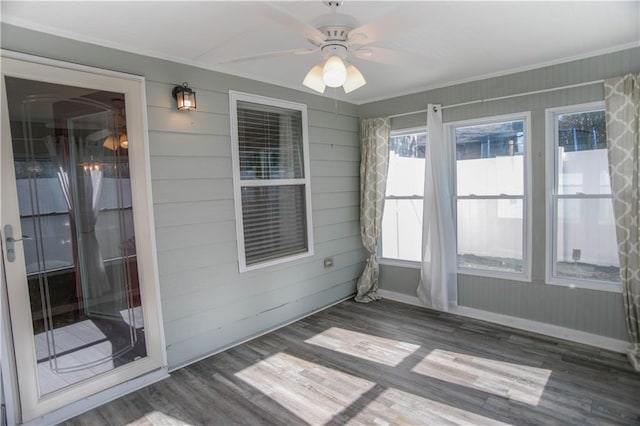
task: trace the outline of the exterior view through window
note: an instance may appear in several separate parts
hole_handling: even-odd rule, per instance
[[[426,131],[404,131],[392,133],[389,143],[389,163],[384,212],[382,222],[382,258],[410,261],[421,261],[422,227],[426,141]]]
[[[458,264],[459,270],[501,274],[528,275],[526,240],[526,150],[526,117],[514,119],[478,123],[454,125],[450,127],[455,144],[456,211]]]
[[[574,107],[551,110],[547,125],[553,125],[553,137],[550,141],[548,154],[553,160],[551,220],[550,230],[552,275],[551,280],[576,282],[576,280],[600,282],[619,285],[619,266],[606,145],[605,111],[603,105],[596,109],[592,104],[589,109]]]

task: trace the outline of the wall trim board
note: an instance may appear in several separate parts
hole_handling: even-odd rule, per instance
[[[255,339],[265,335],[303,319],[341,303],[354,297],[355,296],[355,292],[351,294],[327,305],[314,309],[311,311],[285,322],[266,329],[260,332],[240,340],[224,346],[216,350],[169,368],[169,372],[175,371],[215,355]]]
[[[626,353],[629,346],[629,342],[595,334],[531,320],[500,314],[463,306],[459,306],[448,312],[457,315],[475,319],[548,336],[612,351],[620,353]],[[418,297],[387,290],[381,289],[377,291],[381,297],[394,301],[420,307],[426,307]]]
[[[31,420],[22,424],[25,426],[33,426],[45,424],[58,424],[81,414],[110,402],[123,396],[150,385],[170,377],[165,367],[159,369],[105,390],[96,394],[87,397],[37,418]]]
[[[483,74],[461,79],[423,86],[421,89],[411,89],[399,92],[391,97],[386,96],[380,97],[374,97],[361,101],[356,105],[364,105],[372,103],[387,101],[405,96],[415,95],[434,90],[446,88],[479,81],[502,77],[525,72],[539,70],[545,68],[572,62],[588,59],[594,57],[636,48],[640,45],[637,41],[626,43],[602,49],[553,60],[539,62],[535,64],[512,68],[491,73]]]

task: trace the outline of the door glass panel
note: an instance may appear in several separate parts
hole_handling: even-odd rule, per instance
[[[147,356],[139,287],[132,207],[124,94],[6,77],[6,84],[22,234],[27,237],[21,243],[24,249],[34,340],[36,349],[39,392],[42,396]]]

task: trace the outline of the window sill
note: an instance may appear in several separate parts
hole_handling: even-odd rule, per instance
[[[312,249],[311,250],[294,255],[280,258],[264,262],[248,265],[244,264],[244,262],[240,262],[239,268],[239,272],[242,273],[258,270],[285,263],[294,261],[315,255]]]
[[[511,281],[517,281],[531,283],[531,277],[525,274],[504,272],[486,270],[480,269],[476,269],[458,268],[457,272],[459,275],[463,275],[476,276]]]
[[[572,289],[583,289],[601,291],[621,294],[623,292],[621,283],[609,283],[598,281],[588,281],[572,280],[556,278],[546,279],[544,284],[565,287]]]

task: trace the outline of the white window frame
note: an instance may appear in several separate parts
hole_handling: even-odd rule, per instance
[[[305,104],[234,91],[229,91],[232,157],[234,190],[235,212],[239,268],[240,273],[285,263],[314,255],[310,175],[307,105]],[[300,111],[302,122],[302,139],[304,177],[293,179],[278,179],[242,180],[240,174],[240,166],[238,132],[237,107],[238,101],[242,101]],[[244,187],[275,186],[285,186],[288,185],[305,185],[305,197],[307,245],[307,251],[251,265],[247,265],[246,261],[241,190]]]
[[[452,200],[452,209],[454,217],[454,223],[457,241],[457,200],[462,199],[523,199],[523,272],[494,271],[477,268],[457,267],[457,274],[477,276],[526,282],[531,282],[532,260],[532,205],[531,201],[532,187],[531,146],[532,142],[531,131],[531,111],[523,112],[445,123],[445,137],[452,151],[452,178],[454,193]],[[457,164],[455,132],[455,128],[504,122],[523,120],[524,140],[523,145],[524,167],[524,194],[520,196],[497,195],[487,196],[479,196],[471,195],[458,197],[457,192]]]
[[[557,202],[558,198],[600,199],[607,198],[612,199],[613,195],[573,195],[559,196],[556,192],[557,164],[556,151],[558,129],[556,119],[558,115],[581,113],[606,109],[604,101],[586,103],[545,109],[546,153],[546,200],[545,204],[546,210],[546,233],[545,280],[546,284],[563,286],[573,288],[582,288],[619,293],[623,292],[621,282],[615,283],[605,281],[558,277],[556,273],[556,245],[557,231],[556,226]]]
[[[384,237],[383,233],[381,232],[378,244],[378,248],[379,264],[393,266],[413,268],[421,269],[421,262],[409,260],[392,258],[386,258],[382,257],[382,240]],[[426,134],[427,130],[426,126],[422,127],[403,128],[391,131],[389,139],[393,137],[409,134],[422,133]],[[412,200],[417,199],[424,200],[424,194],[422,197],[414,196],[397,196],[387,197],[385,193],[385,204],[387,200]],[[419,177],[425,182],[424,181],[424,176]],[[425,152],[425,162],[427,153]],[[422,228],[418,231],[422,233]]]

